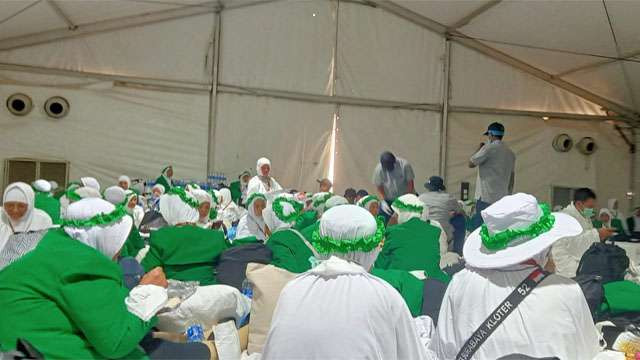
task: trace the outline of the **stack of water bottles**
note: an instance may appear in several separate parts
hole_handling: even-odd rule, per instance
[[[219,190],[222,187],[227,183],[227,178],[225,174],[221,172],[214,172],[208,176],[208,182],[210,186],[210,188]]]

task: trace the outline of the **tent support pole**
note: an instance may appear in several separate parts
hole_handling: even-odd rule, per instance
[[[448,127],[449,100],[450,96],[450,72],[451,48],[450,39],[445,39],[444,69],[442,99],[442,109],[440,127],[440,167],[439,172],[440,176],[446,179],[447,161],[447,149]]]
[[[207,149],[207,176],[213,172],[215,168],[215,146],[216,124],[217,97],[218,87],[218,74],[219,66],[220,44],[221,22],[221,16],[220,12],[215,12],[215,20],[213,35],[213,58],[211,62],[211,81],[210,100]]]

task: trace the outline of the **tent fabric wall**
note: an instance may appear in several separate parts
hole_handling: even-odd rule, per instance
[[[352,106],[341,106],[339,112],[339,118],[337,122],[334,191],[342,194],[346,188],[350,187],[367,189],[370,193],[374,193],[375,188],[372,182],[373,171],[379,160],[380,154],[386,150],[392,151],[397,156],[407,159],[412,165],[416,177],[415,181],[416,191],[423,192],[422,185],[427,177],[437,174],[439,166],[439,130],[440,114],[436,112],[417,110],[385,109]]]
[[[34,109],[27,116],[17,117],[10,114],[4,105],[0,110],[0,126],[2,137],[0,144],[0,158],[27,157],[70,161],[70,178],[75,179],[81,176],[95,176],[103,185],[114,184],[118,176],[124,173],[134,178],[157,176],[165,164],[175,164],[176,177],[203,179],[206,175],[206,159],[208,112],[208,96],[191,94],[185,95],[105,86],[101,83],[99,88],[75,88],[5,85],[0,86],[0,98],[5,99],[10,95],[17,92],[28,94],[34,102]],[[69,101],[71,110],[66,117],[56,120],[49,118],[43,111],[44,102],[51,96],[63,96]]]
[[[221,94],[218,98],[218,109],[216,119],[215,170],[223,172],[233,179],[244,170],[248,170],[255,174],[256,161],[261,157],[268,157],[272,163],[272,174],[283,187],[314,191],[317,187],[315,180],[326,176],[329,158],[329,139],[332,126],[332,119],[335,107],[327,104],[318,104],[245,95]]]
[[[187,18],[82,37],[7,51],[0,51],[0,62],[88,72],[195,82],[202,83],[211,83],[211,78],[206,61],[212,50],[212,36],[214,21],[214,14],[207,14]],[[183,47],[188,40],[188,51]]]
[[[220,73],[219,80],[224,84],[301,92],[305,93],[329,95],[332,82],[332,55],[335,39],[335,8],[330,1],[311,0],[309,1],[283,1],[230,10],[222,13]]]
[[[472,187],[469,196],[473,197],[477,173],[477,169],[468,169],[468,160],[484,139],[483,134],[488,123],[498,121],[504,124],[506,129],[505,141],[512,149],[516,155],[515,191],[533,194],[542,201],[551,202],[551,186],[576,187],[589,187],[595,190],[604,206],[608,198],[618,198],[622,209],[628,206],[624,195],[629,187],[630,169],[630,155],[623,141],[616,133],[611,125],[604,123],[554,119],[544,121],[540,118],[528,117],[450,113],[449,121],[446,183],[451,192],[459,196],[459,184],[463,181],[470,182]],[[584,156],[575,148],[566,153],[556,152],[552,147],[552,142],[555,136],[562,133],[568,133],[576,142],[587,136],[594,137],[599,148],[597,152],[590,156]]]
[[[444,38],[439,35],[404,20],[381,9],[367,7],[360,4],[341,3],[339,9],[337,80],[337,95],[417,103],[441,103],[442,97]]]

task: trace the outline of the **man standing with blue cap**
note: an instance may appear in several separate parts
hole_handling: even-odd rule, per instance
[[[515,155],[511,149],[502,141],[506,130],[502,124],[495,122],[490,125],[484,135],[489,137],[487,143],[482,143],[474,155],[470,158],[469,167],[472,168],[478,167],[478,175],[476,183],[476,211],[474,216],[471,221],[471,225],[472,231],[482,225],[483,221],[481,215],[481,211],[505,196],[512,194],[514,185]]]

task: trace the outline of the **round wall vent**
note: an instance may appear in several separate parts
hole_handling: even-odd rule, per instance
[[[560,134],[555,137],[553,141],[553,147],[556,151],[561,152],[566,152],[570,151],[573,146],[573,139],[567,134]]]
[[[591,155],[596,152],[597,148],[597,144],[596,144],[594,139],[590,137],[583,137],[577,144],[578,149],[582,154],[587,155]]]
[[[33,108],[33,104],[31,98],[25,94],[17,93],[10,96],[7,100],[6,105],[8,110],[13,114],[17,116],[24,116],[28,114]]]
[[[69,103],[64,97],[55,96],[48,99],[45,103],[44,107],[45,111],[50,117],[58,119],[62,118],[68,114],[70,107]]]

